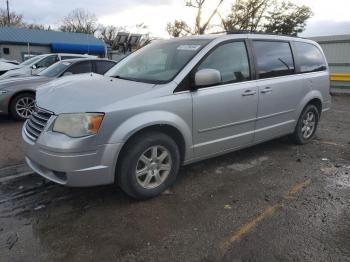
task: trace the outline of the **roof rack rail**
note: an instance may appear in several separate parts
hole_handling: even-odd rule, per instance
[[[284,36],[288,37],[292,37],[301,38],[297,36],[283,34],[277,33],[271,33],[259,31],[246,31],[242,30],[240,31],[225,31],[222,33],[231,34],[254,34],[269,35]]]

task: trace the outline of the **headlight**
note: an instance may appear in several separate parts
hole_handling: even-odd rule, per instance
[[[71,137],[81,137],[96,134],[98,131],[102,122],[104,115],[103,113],[74,113],[70,114],[60,114],[56,119],[53,126],[53,131],[56,132],[63,133]]]

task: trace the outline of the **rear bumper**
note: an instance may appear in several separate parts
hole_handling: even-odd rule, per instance
[[[11,99],[11,95],[13,95],[9,93],[11,92],[4,93],[3,94],[1,89],[0,92],[0,114],[6,114],[10,113],[8,111],[9,107],[9,103]]]
[[[22,129],[22,133],[25,155],[25,160],[32,170],[36,173],[47,179],[62,185],[77,187],[83,187],[110,184],[114,183],[116,162],[118,154],[123,144],[106,144],[97,146],[96,149],[88,152],[77,152],[71,153],[55,152],[45,148],[40,147],[37,143],[28,138],[24,131]]]

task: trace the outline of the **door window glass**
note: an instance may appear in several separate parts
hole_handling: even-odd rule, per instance
[[[103,75],[105,73],[117,63],[110,61],[95,61],[96,67],[96,73],[99,74]]]
[[[214,69],[219,71],[221,75],[221,84],[231,82],[238,82],[245,81],[250,79],[250,70],[246,47],[244,42],[232,42],[221,45],[208,55],[203,62],[199,65],[198,70],[205,69]]]
[[[83,62],[79,62],[73,65],[68,69],[67,69],[65,73],[79,74],[83,73],[87,73],[92,72],[92,68],[91,63],[90,61],[85,61]]]
[[[257,68],[257,73],[260,78],[268,78],[289,75],[293,74],[295,71],[294,62],[291,49],[289,43],[285,42],[261,41],[254,41],[253,46],[256,58]]]

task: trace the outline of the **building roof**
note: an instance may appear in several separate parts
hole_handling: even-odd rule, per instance
[[[308,38],[311,39],[317,42],[322,44],[323,43],[335,43],[350,42],[350,35],[348,34],[346,35],[334,35],[326,36],[312,37]]]
[[[79,45],[83,44],[98,45],[104,45],[103,41],[96,38],[92,35],[85,34],[81,33],[76,33],[62,32],[46,30],[30,29],[22,28],[6,27],[2,27],[0,30],[0,43],[8,43],[27,44],[27,43],[39,45],[50,45],[54,43],[71,44],[75,44]]]
[[[104,54],[106,46],[103,41],[98,39],[92,35],[80,33],[76,33],[62,32],[46,30],[30,29],[22,28],[6,27],[2,27],[0,30],[0,43],[7,44],[22,44],[27,45],[28,43],[31,45],[47,45],[51,46],[51,51],[54,52],[82,53],[95,54]]]

